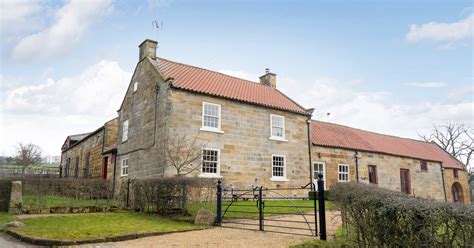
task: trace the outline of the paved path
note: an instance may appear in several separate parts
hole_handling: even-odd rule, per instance
[[[41,247],[39,246],[35,246],[20,242],[19,241],[4,233],[0,233],[0,247],[3,248],[10,248],[29,247]]]
[[[309,240],[314,239],[314,237],[303,236],[265,232],[246,230],[219,227],[210,229],[180,233],[170,234],[120,242],[85,245],[77,246],[82,248],[89,247],[174,247],[172,248],[185,247],[204,248],[210,247],[227,248],[231,247],[240,248],[245,248],[249,247],[258,248],[264,248],[268,247],[275,248],[285,248]],[[327,211],[327,218],[328,239],[334,238],[336,228],[340,225],[340,219],[338,215],[333,212]],[[277,217],[283,219],[296,220],[298,217],[292,216],[290,217]],[[288,229],[273,228],[268,230],[281,231],[288,231]],[[301,231],[305,234],[309,234],[309,231]],[[287,224],[292,226],[295,224]],[[290,232],[294,232],[292,229]]]
[[[314,237],[285,234],[228,228],[220,227],[210,229],[163,235],[150,237],[120,242],[102,243],[81,245],[76,247],[88,248],[97,247],[169,247],[177,248],[180,247],[192,247],[197,248],[218,247],[227,248],[231,247],[240,248],[248,248],[246,247],[261,248],[267,247],[276,248],[285,248],[314,238]],[[331,211],[327,211],[327,227],[328,239],[332,239],[335,233],[336,227],[340,225],[340,219],[337,213]],[[7,235],[0,233],[0,247],[12,248],[23,247],[34,247],[34,246],[19,242]],[[278,216],[273,218],[283,220],[303,220],[302,216]],[[294,224],[279,222],[279,225],[284,225],[288,227],[305,227],[307,224]],[[295,232],[295,230],[284,228],[273,228],[267,227],[267,231],[284,231]],[[241,226],[234,224],[224,224],[224,226],[231,227],[232,225]],[[309,231],[300,230],[304,234],[310,234]],[[254,221],[243,221],[252,224],[258,222]],[[270,224],[271,220],[265,223]]]

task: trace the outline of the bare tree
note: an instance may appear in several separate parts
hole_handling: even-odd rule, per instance
[[[41,161],[41,148],[38,146],[34,144],[30,143],[23,143],[19,142],[16,148],[16,153],[17,153],[15,158],[16,162],[16,164],[22,167],[22,173],[24,174],[26,168],[34,164],[42,162]]]
[[[471,160],[473,159],[474,147],[474,130],[471,128],[464,125],[464,124],[452,122],[449,122],[443,125],[433,125],[432,133],[428,135],[420,135],[420,137],[426,141],[431,142],[435,142],[446,151],[459,160],[464,163],[467,168],[472,170],[471,165]]]
[[[178,176],[186,175],[200,168],[200,164],[199,162],[202,153],[200,144],[198,144],[197,139],[197,135],[192,138],[188,138],[185,133],[171,137],[168,137],[168,143],[166,147],[166,153],[167,165],[175,168]]]

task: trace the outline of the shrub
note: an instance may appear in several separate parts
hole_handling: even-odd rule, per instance
[[[215,195],[214,191],[215,183],[211,180],[192,177],[173,177],[169,178],[134,179],[131,182],[129,187],[127,182],[123,182],[120,191],[121,206],[125,206],[137,211],[144,212],[157,213],[162,215],[181,214],[187,214],[188,202],[205,201],[210,201]]]
[[[10,196],[11,190],[11,184],[12,180],[6,179],[0,179],[0,211],[8,211],[9,207]]]
[[[339,183],[331,186],[331,199],[336,207],[340,209],[345,233],[348,239],[360,246],[370,247],[374,246],[381,247],[416,247],[423,246],[436,247],[441,246],[454,247],[474,245],[474,206],[467,206],[459,204],[433,201],[383,189],[368,185],[355,183]]]

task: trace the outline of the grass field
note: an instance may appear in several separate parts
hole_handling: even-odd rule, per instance
[[[35,169],[48,168],[53,168],[57,169],[59,166],[59,164],[35,164],[28,167],[29,168]],[[21,169],[21,168],[22,167],[16,164],[0,164],[0,168],[11,168],[16,169],[14,168]]]
[[[105,237],[138,233],[159,232],[180,231],[198,229],[204,228],[204,226],[199,226],[186,222],[163,218],[153,215],[149,215],[136,213],[122,212],[116,213],[107,213],[83,214],[64,216],[54,216],[31,218],[21,220],[27,225],[24,227],[14,229],[21,234],[48,239],[65,240],[78,240],[90,238]]]
[[[4,230],[3,229],[3,226],[7,223],[16,219],[17,218],[13,215],[11,215],[5,212],[0,212],[0,231]]]
[[[265,204],[264,212],[265,216],[269,216],[280,215],[283,213],[293,213],[308,212],[313,211],[312,208],[314,204],[313,201],[307,200],[292,200],[291,202],[287,200],[266,200],[264,204]],[[224,216],[228,218],[258,218],[258,209],[255,201],[239,201],[231,204],[228,202],[223,202],[222,212],[227,211]],[[193,216],[200,208],[205,208],[215,212],[216,206],[216,202],[209,202],[205,203],[193,203],[188,206],[188,210]],[[331,209],[332,205],[330,201],[326,201],[326,209]],[[244,213],[246,212],[253,212],[251,213]]]
[[[71,198],[59,196],[45,196],[37,197],[29,195],[25,195],[23,198],[23,204],[26,209],[48,208],[53,207],[73,207],[96,206],[109,206],[113,205],[117,207],[118,203],[116,200],[111,200],[109,201],[101,199],[99,200],[87,200]]]

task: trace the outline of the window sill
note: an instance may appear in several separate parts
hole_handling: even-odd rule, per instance
[[[224,132],[220,130],[215,129],[211,129],[203,127],[202,128],[201,126],[200,131],[212,132],[215,133],[223,134]]]
[[[129,140],[127,139],[120,142],[122,143],[122,144],[127,142]]]
[[[290,179],[279,177],[272,177],[271,176],[270,181],[279,182],[288,182],[289,180]]]
[[[273,137],[269,137],[269,140],[279,141],[288,142],[288,140],[281,137],[275,137],[271,136]]]
[[[127,175],[122,175],[119,177],[128,177],[128,173]]]
[[[224,177],[216,174],[201,174],[197,177],[202,178],[210,178],[221,179]]]

